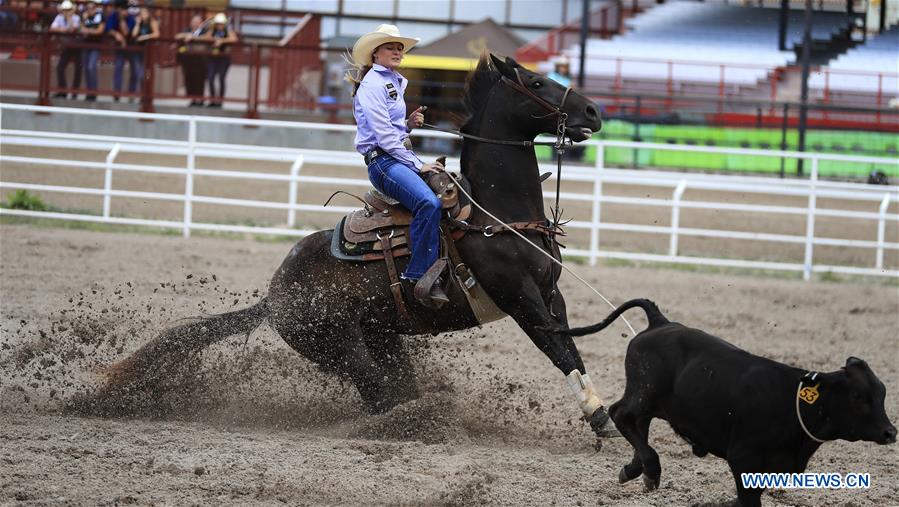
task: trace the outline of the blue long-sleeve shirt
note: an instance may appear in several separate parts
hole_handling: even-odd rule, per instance
[[[412,151],[404,147],[403,139],[408,132],[406,124],[406,107],[403,97],[408,81],[398,73],[375,63],[362,80],[354,97],[354,115],[357,125],[357,133],[355,139],[355,147],[358,152],[364,154],[376,147],[381,149],[402,163],[414,170],[419,171],[423,163]]]

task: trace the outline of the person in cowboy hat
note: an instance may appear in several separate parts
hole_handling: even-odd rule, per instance
[[[208,41],[212,43],[210,54],[207,61],[207,76],[210,95],[211,99],[207,105],[209,107],[221,107],[225,94],[225,86],[227,73],[231,63],[231,59],[227,48],[238,41],[237,33],[229,25],[229,21],[225,13],[219,12],[211,20],[212,26],[207,28],[198,39]],[[218,78],[218,87],[216,90],[216,78]]]
[[[397,70],[406,52],[418,43],[420,39],[401,36],[396,26],[383,24],[374,31],[361,36],[353,46],[351,63],[356,70],[347,73],[347,78],[353,85],[354,116],[357,124],[355,147],[364,156],[370,180],[379,191],[397,200],[413,213],[409,242],[412,254],[410,261],[401,277],[409,285],[414,285],[437,260],[439,252],[439,225],[441,218],[441,202],[421,177],[428,171],[438,172],[444,169],[440,162],[424,163],[411,149],[407,136],[413,128],[422,126],[424,122],[423,107],[419,107],[407,118],[403,95],[408,82]],[[432,300],[446,302],[447,298],[438,284],[433,285],[430,294]]]
[[[568,57],[562,54],[555,62],[554,67],[554,71],[548,74],[547,77],[566,87],[571,86],[571,81],[570,66]]]
[[[81,49],[71,45],[72,39],[64,39],[61,52],[57,66],[57,82],[60,89],[53,97],[66,98],[66,70],[70,62],[74,62],[73,85],[74,90],[80,88],[82,76]],[[75,34],[80,28],[80,17],[75,12],[75,5],[69,0],[65,0],[58,5],[59,12],[50,25],[49,32],[67,35]],[[72,93],[72,98],[76,97],[77,93]]]

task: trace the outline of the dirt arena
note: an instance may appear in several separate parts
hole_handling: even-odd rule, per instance
[[[416,350],[417,372],[426,396],[378,417],[365,415],[353,388],[322,372],[286,347],[265,325],[248,337],[234,337],[213,347],[189,367],[189,380],[159,418],[98,418],[70,412],[72,401],[89,399],[104,365],[126,354],[180,318],[245,306],[264,294],[270,275],[290,248],[291,243],[202,237],[190,239],[154,234],[117,234],[2,224],[0,228],[0,282],[2,286],[2,321],[0,325],[0,504],[241,504],[578,505],[676,505],[731,499],[735,488],[724,460],[696,457],[663,421],[652,425],[651,441],[662,457],[662,488],[645,494],[639,481],[619,486],[616,473],[632,452],[623,438],[608,442],[599,453],[561,376],[509,319],[469,332],[410,339]],[[894,423],[899,417],[897,334],[899,327],[899,294],[895,285],[877,281],[831,283],[623,266],[573,267],[618,303],[632,297],[654,298],[671,318],[721,336],[753,352],[810,369],[834,371],[852,354],[867,360],[887,386],[887,411]],[[873,486],[867,490],[819,491],[770,491],[763,496],[763,505],[899,505],[899,446],[834,442],[825,444],[811,460],[809,472],[870,472]],[[623,391],[624,326],[619,322],[611,330],[579,341],[586,364],[607,400],[614,401]],[[608,311],[567,275],[562,284],[575,325],[596,321]],[[643,321],[634,314],[631,321],[641,330]]]

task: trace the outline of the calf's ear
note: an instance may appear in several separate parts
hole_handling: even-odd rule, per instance
[[[847,360],[844,369],[848,371],[854,371],[862,373],[865,372],[870,372],[871,370],[868,364],[863,360],[853,356],[850,356]]]
[[[846,361],[845,367],[851,367],[855,366],[860,367],[867,367],[867,363],[863,360],[853,356],[850,356]]]

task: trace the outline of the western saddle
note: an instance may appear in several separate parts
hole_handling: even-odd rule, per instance
[[[474,231],[489,236],[512,229],[523,231],[538,231],[549,237],[564,233],[545,222],[525,222],[502,225],[474,225],[467,222],[472,212],[472,205],[465,193],[460,193],[457,185],[462,185],[469,194],[470,185],[463,175],[451,176],[447,172],[427,173],[425,180],[441,201],[444,214],[441,224],[441,255],[414,287],[414,298],[424,306],[438,310],[443,303],[430,297],[432,287],[442,280],[456,285],[465,296],[474,315],[481,325],[506,316],[482,289],[456,249],[455,242],[467,233]],[[410,321],[414,320],[407,307],[397,269],[395,259],[410,256],[409,229],[414,215],[396,200],[372,188],[361,198],[354,196],[364,203],[364,208],[350,212],[339,221],[334,230],[330,250],[332,257],[351,262],[366,262],[381,261],[385,263],[392,295],[400,315]],[[445,271],[449,276],[443,277]]]

